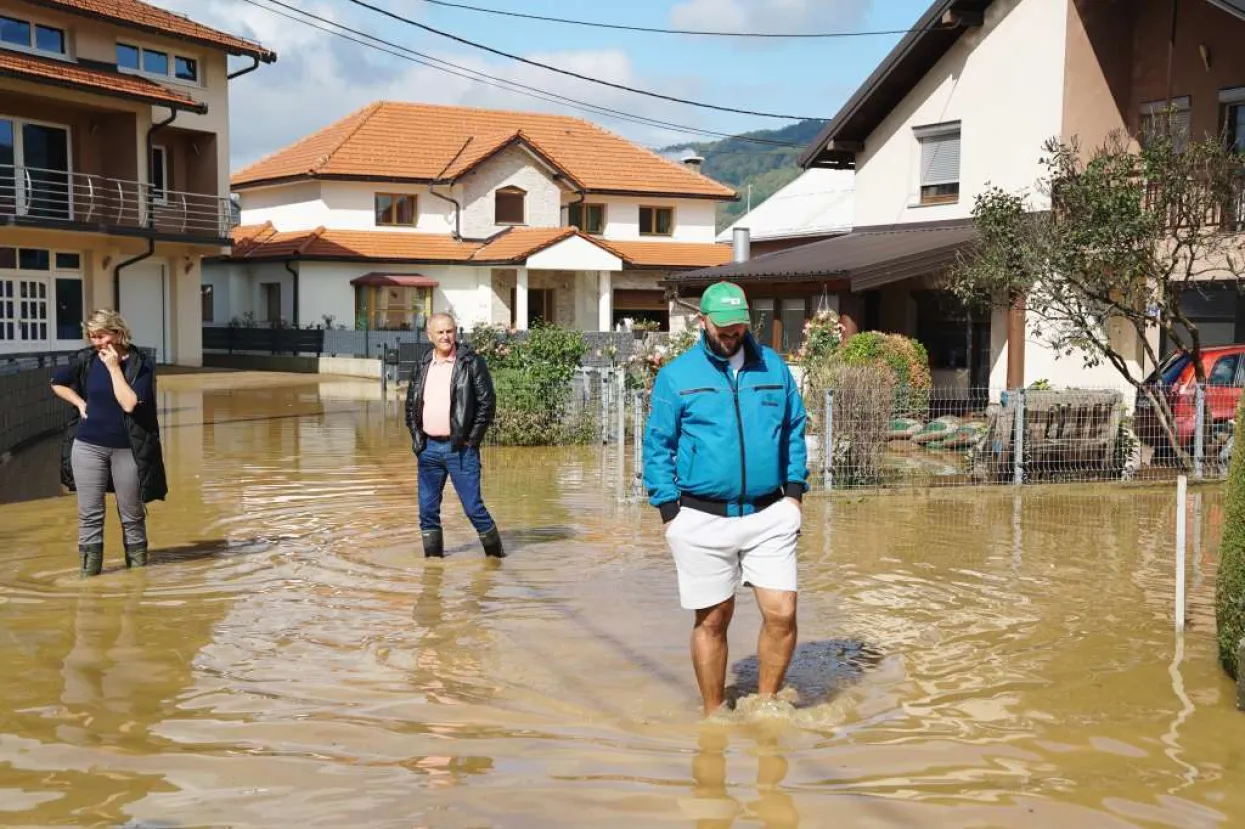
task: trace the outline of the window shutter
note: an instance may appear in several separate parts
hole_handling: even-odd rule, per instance
[[[957,183],[959,179],[960,161],[960,133],[956,131],[928,136],[921,139],[921,185],[926,186]]]

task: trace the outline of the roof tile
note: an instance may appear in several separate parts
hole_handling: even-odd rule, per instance
[[[731,246],[712,243],[612,241],[582,234],[574,228],[513,228],[484,243],[457,241],[450,236],[407,232],[326,230],[277,232],[270,223],[237,227],[234,231],[232,259],[335,258],[365,260],[442,262],[467,264],[492,262],[521,263],[536,253],[573,236],[578,236],[620,257],[628,266],[646,268],[698,268],[719,265],[731,261]]]
[[[233,177],[233,186],[242,187],[279,179],[320,176],[379,177],[425,181],[459,176],[512,140],[522,139],[590,192],[626,192],[725,199],[736,197],[732,189],[584,120],[568,116],[384,101],[371,105],[243,169]]]
[[[232,53],[251,56],[270,62],[276,59],[275,53],[254,42],[200,24],[186,17],[137,0],[29,0],[39,5],[54,8],[71,13],[87,14],[103,18],[124,26],[135,26],[220,47]]]
[[[198,111],[204,110],[205,106],[187,95],[164,87],[143,77],[80,66],[65,61],[45,58],[7,51],[0,51],[0,75],[12,77],[37,83],[66,86],[116,97],[122,97],[157,104]]]

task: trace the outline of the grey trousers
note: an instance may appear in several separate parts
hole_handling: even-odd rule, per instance
[[[78,504],[79,545],[102,545],[104,536],[105,496],[110,472],[113,483],[119,515],[123,529],[126,549],[147,549],[146,506],[142,503],[137,464],[130,448],[116,449],[97,446],[75,440],[70,453]]]

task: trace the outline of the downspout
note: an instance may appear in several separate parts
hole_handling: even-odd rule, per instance
[[[155,251],[155,238],[150,234],[147,238],[147,250],[116,265],[113,271],[114,309],[119,313],[121,306],[120,297],[120,277],[123,269],[153,256]]]
[[[114,269],[113,274],[114,310],[120,311],[120,276],[123,269],[153,256],[155,245],[154,233],[147,235],[148,251],[119,263]],[[154,135],[156,131],[171,124],[176,118],[178,113],[178,109],[171,109],[169,117],[164,121],[153,123],[147,131],[145,144],[146,148],[146,162],[148,166],[148,178],[150,178],[150,167],[154,143]],[[154,232],[154,195],[149,182],[146,189],[147,223],[148,230]]]
[[[259,66],[261,61],[259,57],[255,55],[250,55],[254,63],[249,67],[244,68],[233,73],[227,74],[227,81],[240,77],[256,70]]]
[[[284,266],[287,272],[291,274],[292,278],[292,300],[293,306],[292,321],[294,330],[300,328],[300,272],[292,266],[293,259],[288,258],[284,260]]]
[[[579,194],[577,199],[567,203],[567,223],[570,227],[570,208],[575,205],[583,205],[586,199],[587,191],[581,188],[576,191]],[[581,216],[586,222],[586,217],[582,217],[582,213]]]
[[[441,182],[435,181],[429,184],[429,193],[433,196],[448,202],[453,205],[455,209],[454,229],[452,236],[455,241],[461,241],[461,205],[456,199],[436,192],[434,188],[436,184]]]
[[[437,175],[429,184],[429,194],[451,204],[455,207],[455,227],[451,237],[456,241],[462,241],[461,228],[461,204],[454,198],[440,194],[435,191],[435,186],[439,183],[453,184],[453,180],[442,178],[445,174],[461,156],[474,138],[469,136],[458,150]]]

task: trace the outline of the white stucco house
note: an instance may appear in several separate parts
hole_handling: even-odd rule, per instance
[[[674,272],[729,262],[731,247],[715,242],[716,204],[737,198],[730,188],[583,120],[564,116],[382,101],[373,104],[237,172],[231,181],[242,213],[231,254],[204,267],[204,324],[222,325],[251,314],[256,322],[305,326],[326,323],[351,327],[419,328],[428,312],[451,310],[466,329],[483,321],[525,330],[539,319],[587,331],[615,330],[625,319],[650,319],[667,328],[670,309],[659,283]]]
[[[1236,45],[1245,34],[1245,3],[1240,0],[1184,0],[1175,18],[1170,0],[1113,3],[1096,0],[935,0],[902,40],[847,101],[799,159],[804,168],[854,172],[852,232],[735,264],[673,275],[669,282],[690,299],[707,283],[728,277],[746,284],[751,295],[772,296],[775,303],[790,302],[792,293],[828,291],[848,331],[877,330],[906,334],[923,341],[930,354],[935,384],[947,390],[1014,388],[1043,379],[1057,385],[1119,389],[1132,399],[1130,384],[1109,365],[1086,369],[1081,354],[1058,355],[1035,333],[1035,310],[1017,306],[971,317],[944,289],[939,278],[975,236],[971,221],[975,197],[992,185],[1010,192],[1028,190],[1036,210],[1044,207],[1035,187],[1044,174],[1042,144],[1053,137],[1095,148],[1115,129],[1141,135],[1151,114],[1169,102],[1186,113],[1185,122],[1192,133],[1221,135],[1245,149],[1245,59]],[[1206,334],[1205,344],[1245,340],[1245,305],[1235,283],[1225,282],[1192,289],[1185,307]],[[1122,326],[1108,331],[1138,376],[1152,370],[1135,335]],[[795,296],[796,308],[810,309],[810,302]]]

